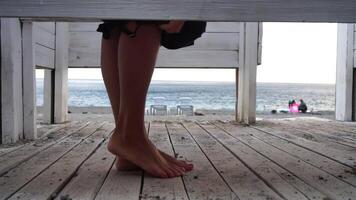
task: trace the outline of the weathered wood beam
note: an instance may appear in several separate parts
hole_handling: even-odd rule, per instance
[[[256,119],[256,76],[258,60],[258,41],[259,23],[247,22],[249,23],[241,23],[240,27],[240,48],[239,57],[238,88],[237,117],[237,121],[242,122],[248,124],[255,123]]]
[[[336,89],[335,116],[336,120],[347,121],[352,121],[353,87],[353,71],[354,62],[353,57],[354,49],[353,51],[354,37],[354,24],[339,24],[338,27],[337,57],[336,76]]]
[[[0,0],[0,17],[18,17],[35,18],[77,21],[93,21],[103,19],[173,19],[220,21],[243,21],[250,22],[261,21],[270,22],[274,21],[293,22],[356,22],[356,1],[352,0],[262,0],[217,0],[213,1],[199,0],[127,0],[44,0]]]
[[[1,32],[0,36],[1,40],[1,64],[0,62],[1,77],[0,81],[1,85],[1,143],[12,143],[23,137],[23,108],[22,97],[23,93],[22,86],[22,60],[21,37],[21,27],[19,19],[15,18],[10,18],[8,19],[0,19],[1,23]]]
[[[23,61],[22,68],[23,74],[22,78],[23,92],[23,118],[24,122],[23,126],[24,132],[24,139],[35,139],[37,136],[37,131],[36,120],[37,116],[36,105],[36,76],[35,71],[36,73],[35,58],[35,37],[34,26],[32,22],[24,22],[22,25],[22,57]]]
[[[68,56],[69,40],[68,23],[62,22],[57,22],[56,25],[56,36],[55,43],[56,47],[55,54],[55,72],[54,79],[55,77],[54,94],[54,123],[62,123],[67,121],[68,103]]]
[[[54,87],[55,83],[54,79],[55,75],[55,71],[54,70],[46,69],[44,71],[44,88],[43,92],[44,96],[43,111],[43,119],[44,123],[51,124],[55,123],[54,122],[54,93],[55,89]]]

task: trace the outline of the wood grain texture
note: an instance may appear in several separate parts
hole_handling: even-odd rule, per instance
[[[52,22],[35,22],[34,24],[33,22],[34,30],[33,28],[34,34],[33,32],[35,42],[38,44],[54,50],[55,48],[55,33],[53,33],[50,31],[54,25],[56,23]],[[26,21],[22,22],[25,23],[29,23]]]
[[[156,67],[161,68],[234,68],[238,67],[238,51],[214,51],[192,50],[186,51],[181,49],[179,50],[166,50],[160,51],[158,56],[157,61]],[[92,51],[91,49],[81,48],[69,48],[69,68],[97,68],[100,66],[100,62],[99,51]]]
[[[40,68],[49,69],[54,69],[55,56],[55,52],[53,49],[45,47],[36,43],[34,46],[35,56],[35,65]]]
[[[270,186],[277,192],[286,199],[317,199],[324,200],[327,196],[301,180],[294,174],[288,170],[280,166],[273,161],[267,158],[262,155],[257,151],[228,134],[222,130],[220,126],[206,126],[202,125],[210,134],[212,136],[227,148],[238,158],[254,172],[261,179]],[[240,125],[234,125],[230,124],[231,128],[233,128]]]
[[[190,134],[204,152],[220,174],[230,186],[240,199],[253,199],[257,200],[259,199],[264,200],[268,199],[272,200],[273,199],[284,199],[265,183],[238,159],[227,149],[212,137],[201,127],[194,123],[190,122],[186,122],[182,125],[188,130]],[[204,125],[208,127],[213,125],[204,123]]]
[[[38,175],[44,171],[71,150],[81,143],[86,138],[95,132],[86,129],[86,131],[75,134],[68,137],[56,144],[49,148],[42,151],[28,160],[20,164],[20,165],[6,173],[6,175],[0,177],[0,199],[5,199],[11,196],[15,192],[22,187],[28,183]],[[9,181],[9,176],[11,178]]]
[[[79,169],[76,174],[60,193],[58,194],[57,199],[60,199],[64,197],[68,197],[74,199],[80,199],[84,200],[89,199],[94,199],[102,185],[116,157],[110,153],[107,149],[107,144],[108,140],[107,140],[102,144],[100,146],[90,158],[87,159]],[[104,128],[108,131],[114,130],[114,124],[109,124]]]
[[[258,60],[259,32],[259,23],[240,23],[240,32],[241,30],[239,41],[240,46],[239,51],[239,71],[237,109],[237,120],[244,123],[248,124],[256,122],[256,81]]]
[[[170,135],[173,146],[174,146],[175,152],[177,154],[179,159],[185,159],[193,161],[194,166],[194,170],[184,175],[183,178],[187,193],[190,199],[234,199],[238,198],[225,181],[219,174],[203,152],[201,150],[187,131],[181,124],[175,123],[166,123],[167,128]]]
[[[1,141],[3,144],[16,142],[21,138],[23,138],[23,114],[22,91],[23,91],[22,84],[22,74],[22,58],[21,25],[19,19],[15,18],[10,18],[8,19],[0,19],[1,23],[0,37],[1,43],[1,74],[1,111]]]
[[[84,140],[77,146],[71,151],[70,151],[60,159],[54,164],[49,167],[44,173],[42,173],[34,179],[28,184],[24,187],[19,190],[12,196],[8,199],[49,199],[57,196],[58,192],[62,189],[63,185],[67,182],[74,176],[77,169],[98,147],[112,131],[105,128],[101,128],[102,123],[97,123],[94,128],[88,132],[95,132]],[[39,187],[42,190],[38,190]]]
[[[347,166],[348,166],[352,168],[356,165],[356,157],[355,150],[346,150],[345,147],[343,149],[335,148],[329,148],[329,145],[319,142],[310,140],[310,139],[295,136],[293,130],[287,129],[289,128],[266,126],[254,126],[260,130],[275,136],[292,143],[307,149],[314,152],[322,155]]]
[[[302,22],[306,21],[317,22],[356,22],[356,2],[349,0],[313,0],[285,1],[281,0],[261,1],[253,0],[249,1],[237,0],[233,1],[227,0],[210,1],[198,0],[191,1],[161,0],[154,1],[144,0],[111,0],[107,1],[101,0],[64,0],[60,1],[52,0],[48,1],[30,0],[20,0],[16,1],[8,0],[2,0],[0,3],[0,17],[20,17],[43,18],[71,20],[129,19],[185,19],[196,20],[219,21],[298,21]]]
[[[182,177],[178,177],[167,179],[155,178],[145,173],[144,178],[141,199],[168,199],[185,200],[189,199],[185,191],[184,185]],[[151,122],[149,128],[149,137],[151,141],[155,144],[157,148],[163,151],[172,156],[174,156],[174,152],[168,134],[167,130],[164,123],[160,122]]]
[[[161,47],[156,67],[167,68],[175,67],[182,68],[236,68],[238,64],[237,59],[237,55],[239,47],[239,23],[235,22],[208,22],[206,32],[202,36],[202,37],[196,40],[194,46],[187,47],[179,50],[171,51]],[[69,23],[69,67],[100,67],[100,50],[101,34],[95,31],[97,27],[97,23]]]
[[[16,151],[12,152],[0,157],[0,161],[3,165],[0,165],[0,175],[2,175],[11,169],[15,167],[21,163],[29,159],[37,154],[42,151],[52,146],[71,134],[77,133],[78,135],[77,131],[79,131],[87,125],[87,123],[71,123],[73,124],[69,124],[65,125],[65,128],[55,132],[48,137],[42,138],[38,140],[37,140],[33,143],[28,144],[21,148]]]
[[[352,92],[353,82],[354,52],[353,41],[355,32],[354,31],[354,24],[338,24],[337,47],[336,85],[335,89],[336,91],[335,110],[335,116],[336,120],[348,121],[352,121]]]
[[[251,148],[252,148],[259,152],[266,157],[272,160],[282,167],[286,169],[300,178],[308,184],[312,186],[327,195],[332,199],[342,199],[346,200],[356,198],[356,187],[347,183],[328,173],[310,164],[291,155],[280,149],[278,149],[252,136],[254,135],[248,131],[243,130],[249,129],[241,126],[230,126],[224,128],[229,134]]]
[[[197,50],[238,50],[238,40],[239,36],[238,33],[204,33],[201,38],[196,40],[194,46],[184,48],[184,50],[196,49]],[[78,32],[70,32],[69,39],[69,48],[88,48],[93,51],[100,51],[101,41],[101,34],[97,32],[82,32],[76,31]],[[163,46],[161,50],[165,49]]]
[[[353,171],[353,168],[341,164],[341,163],[337,162],[319,154],[315,153],[296,145],[280,139],[274,136],[268,134],[261,131],[251,129],[246,127],[245,132],[253,134],[253,136],[267,143],[296,157],[297,158],[302,160],[328,173],[333,176],[346,182],[352,185],[356,186],[356,174],[350,174],[349,172]]]
[[[56,47],[55,56],[55,60],[54,91],[54,123],[62,123],[68,120],[68,115],[68,58],[68,54],[69,40],[68,23],[56,22],[56,39],[55,43]]]
[[[23,22],[22,27],[22,70],[23,74],[22,78],[23,96],[23,123],[24,139],[37,139],[37,132],[36,119],[37,115],[36,104],[36,77],[35,54],[35,36],[34,27],[32,22]]]
[[[140,198],[140,193],[141,183],[143,172],[141,171],[117,171],[114,165],[112,167],[102,186],[95,199],[98,200],[136,200]]]

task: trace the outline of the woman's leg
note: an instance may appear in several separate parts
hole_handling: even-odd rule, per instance
[[[118,117],[120,102],[120,93],[119,80],[118,57],[118,43],[120,35],[117,34],[117,30],[113,30],[113,32],[109,35],[112,36],[108,39],[102,39],[101,48],[101,70],[106,89],[108,94],[114,116],[115,122],[116,127],[117,125]],[[136,165],[122,158],[116,157],[116,166],[118,170],[131,170],[140,169]]]
[[[151,79],[160,43],[160,32],[157,26],[153,25],[142,25],[137,32],[136,37],[131,38],[124,34],[121,35],[119,42],[118,58],[120,89],[120,103],[119,114],[117,118],[117,129],[120,134],[114,134],[110,140],[108,147],[111,152],[134,163],[152,175],[160,177],[173,177],[182,175],[184,169],[173,162],[167,161],[149,141],[147,137],[144,125],[144,113],[146,96]]]
[[[111,35],[110,39],[102,39],[102,45],[101,66],[102,74],[104,81],[109,97],[113,112],[115,120],[117,126],[119,112],[120,100],[120,90],[118,62],[118,43],[120,35],[114,30]],[[139,167],[127,160],[117,156],[116,162],[116,166],[118,170],[135,170],[139,169]],[[177,165],[184,168],[187,171],[192,170],[193,165],[187,163],[183,161],[180,161],[169,155],[163,152],[159,151],[160,153],[168,162],[172,162]]]

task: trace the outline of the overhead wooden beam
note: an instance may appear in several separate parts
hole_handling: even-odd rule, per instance
[[[260,21],[271,22],[275,21],[292,22],[356,22],[356,1],[352,0],[247,0],[217,0],[213,1],[199,0],[116,0],[28,0],[0,0],[0,17],[13,17],[42,18],[61,20],[71,20],[75,21],[82,20],[90,21],[104,19],[175,19],[196,20],[219,21],[242,21],[251,22]]]

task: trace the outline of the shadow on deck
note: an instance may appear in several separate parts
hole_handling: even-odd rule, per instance
[[[117,172],[114,166],[115,157],[106,151],[106,143],[114,127],[114,123],[108,122],[101,123],[77,121],[62,125],[42,127],[39,131],[43,133],[42,137],[35,141],[8,147],[0,147],[0,199],[126,199],[275,199],[356,199],[356,124],[306,118],[305,119],[263,120],[252,126],[246,126],[229,122],[216,121],[194,122],[146,122],[150,138],[160,149],[179,158],[193,161],[195,169],[182,177],[171,179],[159,179],[151,177],[141,171],[129,172]]]

